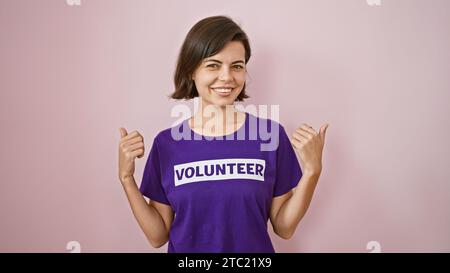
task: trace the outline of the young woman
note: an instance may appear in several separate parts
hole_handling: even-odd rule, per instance
[[[134,215],[151,245],[157,249],[169,241],[168,252],[274,252],[267,225],[269,219],[276,234],[285,239],[292,237],[299,222],[307,211],[322,169],[322,153],[327,125],[322,126],[319,133],[305,123],[299,127],[289,139],[283,127],[273,120],[260,118],[248,113],[239,111],[233,106],[235,101],[241,101],[248,97],[245,90],[246,66],[252,54],[247,36],[241,28],[229,18],[224,16],[212,16],[200,21],[189,31],[181,49],[175,74],[175,91],[171,97],[175,99],[189,99],[200,96],[200,107],[194,115],[175,126],[162,131],[154,138],[152,147],[146,163],[140,187],[136,184],[134,177],[134,159],[144,157],[144,144],[142,135],[135,131],[129,134],[124,128],[120,128],[121,138],[119,148],[119,176]],[[262,128],[273,133],[269,140],[261,135]],[[276,141],[272,150],[269,145],[271,141]],[[144,196],[149,197],[149,203],[145,201]],[[294,152],[298,152],[299,162]]]

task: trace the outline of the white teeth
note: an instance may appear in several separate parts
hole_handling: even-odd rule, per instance
[[[231,92],[232,90],[232,88],[214,88],[212,89],[218,92],[225,93]]]

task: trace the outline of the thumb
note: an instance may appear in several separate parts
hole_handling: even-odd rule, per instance
[[[122,138],[128,135],[128,134],[125,128],[121,127],[118,129],[120,130],[121,138]]]
[[[319,133],[323,141],[325,139],[325,135],[327,130],[329,126],[329,124],[324,124],[326,125],[322,125],[320,129],[320,133]]]

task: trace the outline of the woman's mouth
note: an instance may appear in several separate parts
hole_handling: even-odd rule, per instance
[[[230,95],[234,90],[234,88],[211,88],[212,92],[213,91],[220,96],[225,97]]]

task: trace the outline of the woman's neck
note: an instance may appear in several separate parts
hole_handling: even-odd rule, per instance
[[[244,116],[244,120],[241,118],[243,113],[235,109],[234,105],[230,105],[222,106],[209,104],[200,99],[199,108],[195,114],[191,119],[191,128],[201,131],[204,135],[225,135],[233,132],[237,130],[243,121],[245,121],[245,114]]]

